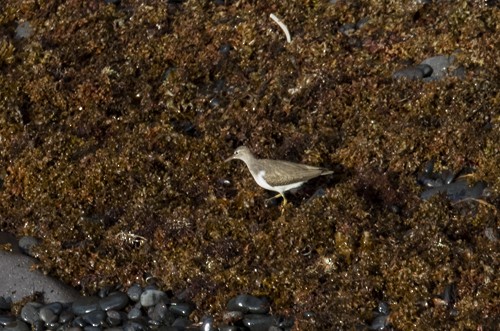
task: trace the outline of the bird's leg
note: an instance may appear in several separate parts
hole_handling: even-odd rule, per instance
[[[272,197],[265,200],[266,203],[283,195],[280,193]]]
[[[281,211],[281,215],[283,216],[285,211],[285,207],[287,203],[287,200],[284,194],[279,194],[282,196],[283,200],[283,202],[281,206],[280,207]]]

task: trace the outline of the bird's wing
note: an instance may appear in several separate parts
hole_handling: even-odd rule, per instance
[[[264,180],[272,186],[278,186],[287,185],[299,182],[304,182],[321,175],[331,173],[329,170],[322,168],[304,165],[285,161],[273,161],[279,163],[274,163],[273,171],[267,171],[264,176]],[[268,160],[260,160],[265,162]]]

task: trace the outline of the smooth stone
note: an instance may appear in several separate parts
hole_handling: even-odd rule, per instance
[[[0,326],[4,326],[16,320],[17,319],[13,316],[4,315],[0,315]]]
[[[54,313],[51,309],[45,306],[40,309],[39,314],[40,318],[46,323],[53,323],[57,321],[58,319],[58,315]]]
[[[127,318],[132,320],[137,319],[141,317],[142,317],[142,313],[140,309],[136,307],[134,307],[128,312],[127,317]]]
[[[79,327],[73,326],[74,327],[70,327],[66,329],[64,330],[66,331],[79,331],[83,330],[83,329]]]
[[[187,317],[191,314],[194,309],[193,305],[192,305],[188,303],[172,303],[170,307],[169,308],[170,311],[176,315],[180,316]]]
[[[138,321],[129,321],[123,326],[123,330],[128,331],[135,331],[146,330],[150,330],[149,326],[147,324],[143,323],[142,324],[140,320]]]
[[[76,315],[82,315],[90,312],[95,310],[99,308],[99,298],[95,297],[81,297],[81,298],[73,302],[72,307],[72,312]]]
[[[12,300],[9,298],[7,298],[7,299],[2,296],[0,296],[0,310],[10,310],[12,306]]]
[[[60,323],[56,322],[52,323],[43,323],[42,321],[38,321],[40,322],[40,327],[35,327],[35,329],[42,330],[54,330],[60,327]]]
[[[166,294],[162,291],[153,289],[147,289],[141,294],[140,298],[140,302],[143,307],[150,307],[155,305],[159,303],[162,299],[167,298]]]
[[[241,331],[241,329],[239,327],[235,326],[220,326],[219,329],[219,331]]]
[[[63,310],[59,316],[59,322],[63,324],[69,323],[73,319],[75,315],[71,311],[67,310]]]
[[[252,331],[268,331],[271,326],[275,325],[276,321],[274,317],[270,315],[260,314],[249,314],[244,317],[243,321],[243,325]]]
[[[32,236],[23,236],[25,237],[21,237],[18,243],[19,247],[23,253],[24,253],[30,256],[33,256],[33,248],[39,244],[40,240]]]
[[[40,320],[39,312],[41,307],[42,307],[42,304],[35,302],[29,302],[22,308],[21,312],[21,316],[22,320],[30,324],[34,324],[36,321]]]
[[[24,322],[20,320],[16,320],[3,327],[3,330],[6,331],[29,331],[31,330],[27,323]]]
[[[102,331],[102,328],[101,327],[87,326],[82,330],[87,331]]]
[[[106,312],[106,320],[110,326],[117,326],[121,324],[123,320],[122,314],[119,312],[115,310],[110,310]]]
[[[244,313],[263,314],[268,313],[270,308],[269,302],[265,299],[258,298],[247,294],[241,294],[234,298],[230,299],[227,305],[228,310],[239,311]]]
[[[83,328],[84,327],[88,325],[88,323],[84,321],[83,317],[81,316],[77,316],[72,322],[72,326],[79,327]]]
[[[138,284],[134,284],[127,290],[127,294],[131,301],[132,300],[134,302],[138,302],[140,299],[141,295],[143,291],[142,287]]]
[[[83,320],[92,326],[97,327],[103,324],[104,321],[106,317],[106,312],[102,310],[94,310],[82,316]]]
[[[99,306],[102,310],[106,311],[114,309],[115,310],[120,310],[127,306],[129,301],[129,297],[125,293],[121,292],[114,292],[110,294],[110,295],[99,300]]]
[[[152,308],[150,312],[148,312],[148,316],[153,320],[163,322],[161,321],[167,320],[170,325],[175,319],[172,312],[170,312],[168,307],[164,302],[160,302]]]
[[[376,316],[370,325],[369,329],[372,330],[384,330],[388,323],[387,322],[388,315],[379,315],[377,316]]]
[[[39,292],[44,293],[44,298],[46,302],[71,302],[80,297],[77,291],[61,282],[43,274],[37,270],[33,270],[33,265],[37,264],[37,261],[31,257],[19,253],[0,251],[0,295],[10,297],[14,303],[20,302],[24,298],[33,294],[33,292]]]
[[[213,331],[217,329],[214,326],[214,318],[210,316],[208,316],[203,318],[202,319],[202,324],[200,328],[200,331]]]
[[[190,325],[191,323],[189,319],[185,317],[178,317],[172,324],[173,327],[179,327],[184,328]]]
[[[432,68],[428,65],[424,64],[419,64],[421,65],[411,66],[396,71],[392,74],[393,79],[400,79],[419,80],[424,79],[422,78],[431,76],[432,72]]]
[[[421,64],[427,65],[432,68],[432,72],[431,79],[438,79],[442,78],[448,74],[447,70],[453,63],[456,57],[452,56],[442,55],[432,57],[428,58],[421,62]]]
[[[107,287],[106,287],[99,289],[97,295],[99,298],[103,298],[108,296],[109,294],[113,292],[109,286]]]

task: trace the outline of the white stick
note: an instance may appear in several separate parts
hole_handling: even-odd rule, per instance
[[[278,18],[273,14],[271,12],[270,17],[270,18],[278,24],[285,34],[286,35],[286,39],[288,43],[291,43],[291,36],[289,31],[286,25]]]

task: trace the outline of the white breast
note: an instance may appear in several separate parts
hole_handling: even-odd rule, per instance
[[[286,185],[272,187],[266,182],[264,178],[265,174],[265,171],[260,171],[254,178],[258,185],[268,190],[277,192],[282,193],[292,189],[300,187],[304,182],[299,182]]]

